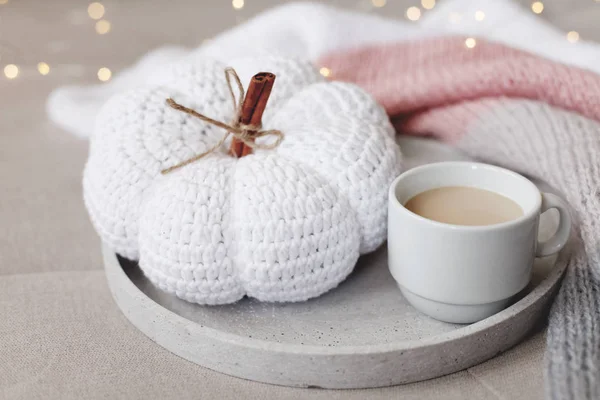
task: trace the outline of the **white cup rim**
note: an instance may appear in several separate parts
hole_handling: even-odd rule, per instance
[[[389,199],[396,208],[406,213],[418,221],[444,229],[464,231],[473,231],[480,232],[501,230],[511,228],[524,222],[534,217],[540,212],[542,201],[541,193],[535,184],[523,176],[513,171],[500,167],[484,163],[465,161],[446,161],[426,164],[408,170],[395,178],[389,188]],[[538,194],[535,205],[521,216],[515,219],[497,224],[472,226],[468,225],[459,225],[435,221],[421,216],[407,209],[398,199],[396,195],[396,188],[401,181],[411,176],[433,169],[438,169],[457,166],[459,167],[484,168],[499,173],[503,173],[532,187]]]

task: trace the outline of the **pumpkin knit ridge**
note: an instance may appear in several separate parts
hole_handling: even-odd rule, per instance
[[[125,257],[137,260],[143,272],[156,286],[185,300],[202,304],[221,304],[234,302],[246,295],[269,302],[305,301],[336,287],[352,270],[360,254],[374,251],[386,238],[387,187],[399,172],[401,156],[393,137],[393,128],[384,110],[366,93],[351,83],[326,82],[309,62],[272,57],[235,59],[231,63],[244,83],[257,71],[270,71],[278,76],[263,117],[263,129],[279,129],[286,135],[283,141],[275,150],[258,150],[237,160],[221,150],[163,176],[161,171],[210,148],[222,138],[225,131],[167,106],[166,98],[171,97],[179,103],[226,123],[233,117],[233,107],[223,74],[226,65],[210,59],[196,59],[174,64],[155,86],[131,91],[114,97],[101,110],[91,142],[90,156],[84,172],[84,199],[93,223],[101,238],[115,251]]]

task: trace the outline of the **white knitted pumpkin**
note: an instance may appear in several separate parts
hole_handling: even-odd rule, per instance
[[[276,58],[238,60],[231,63],[245,84],[258,71],[274,72],[277,79],[263,117],[263,129],[279,129],[286,137],[275,150],[255,150],[254,154],[237,159],[226,154],[225,148],[166,175],[160,175],[162,170],[205,151],[216,144],[225,131],[167,106],[165,102],[169,97],[214,119],[229,122],[234,112],[224,75],[225,65],[209,59],[177,64],[155,77],[149,88],[136,90],[115,97],[106,104],[98,118],[84,175],[84,198],[93,223],[101,238],[118,253],[130,259],[139,259],[139,266],[155,285],[186,300],[202,304],[220,304],[234,302],[246,295],[265,301],[300,301],[317,296],[338,285],[352,270],[360,254],[372,251],[384,241],[386,233],[386,193],[390,182],[399,172],[400,154],[393,138],[393,129],[384,111],[371,97],[352,84],[327,82],[309,63]]]

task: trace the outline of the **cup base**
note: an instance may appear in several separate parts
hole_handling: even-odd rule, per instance
[[[466,324],[477,322],[497,313],[505,308],[510,304],[511,298],[488,303],[472,305],[463,305],[440,302],[422,297],[414,293],[399,285],[399,287],[406,300],[419,311],[433,318],[444,322]]]

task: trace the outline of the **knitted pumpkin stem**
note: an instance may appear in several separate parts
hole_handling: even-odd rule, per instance
[[[269,72],[260,72],[252,77],[250,82],[243,102],[239,120],[239,124],[260,127],[263,113],[266,107],[276,76]],[[242,157],[252,153],[252,149],[237,138],[233,138],[229,149],[230,154],[236,157]]]

